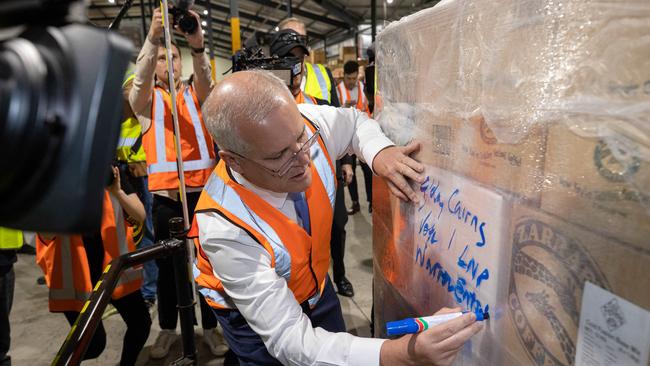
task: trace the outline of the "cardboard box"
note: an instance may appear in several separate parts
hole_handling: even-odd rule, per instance
[[[523,361],[518,364],[573,365],[583,290],[585,281],[591,282],[646,309],[650,309],[650,277],[646,274],[650,265],[650,251],[644,251],[596,234],[593,230],[584,229],[542,212],[515,204],[512,212],[511,237],[512,248],[510,269],[511,273],[508,294],[508,315],[504,331],[504,341],[513,357]]]
[[[415,156],[436,173],[440,186],[463,182],[461,190],[468,192],[459,206],[461,224],[472,223],[473,213],[487,218],[487,224],[506,228],[490,238],[499,248],[487,253],[484,247],[472,253],[474,267],[488,267],[493,281],[475,285],[477,299],[489,301],[491,318],[484,331],[463,348],[454,365],[573,365],[583,286],[588,281],[650,311],[650,217],[650,127],[650,1],[632,0],[613,3],[606,0],[579,0],[554,3],[533,0],[463,1],[449,0],[390,24],[379,34],[377,44],[377,93],[375,114],[387,135],[399,145],[417,137],[423,147]],[[467,297],[467,285],[444,282],[468,262],[463,255],[440,247],[457,223],[439,220],[427,225],[425,232],[436,232],[435,261],[446,269],[414,263],[424,249],[420,232],[431,207],[411,205],[411,213],[381,210],[382,199],[374,203],[375,262],[382,276],[375,293],[388,295],[387,307],[380,296],[375,298],[378,319],[385,319],[395,303],[401,317],[405,309],[426,315],[451,302],[458,291]],[[404,224],[413,228],[414,234],[405,236]],[[448,197],[436,202],[449,208]],[[502,201],[486,199],[493,195],[503,197]]]
[[[427,143],[420,157],[425,163],[459,173],[493,188],[507,193],[516,199],[538,206],[542,189],[545,143],[545,129],[541,126],[534,128],[518,143],[513,144],[499,143],[486,122],[481,116],[464,119],[446,116],[439,116],[421,107],[416,113],[416,136]]]
[[[340,49],[339,58],[342,62],[344,64],[345,62],[352,61],[356,61],[358,56],[357,55],[357,51],[356,47],[344,46],[343,45]]]
[[[321,49],[310,50],[310,63],[315,64],[327,64],[327,60],[325,52],[325,50],[321,48]]]
[[[650,190],[650,163],[633,156],[624,155],[622,160],[618,160],[611,150],[614,146],[608,145],[605,140],[597,138],[582,137],[560,124],[549,128],[546,158],[545,179],[541,200],[541,208],[570,222],[578,224],[619,241],[625,242],[644,250],[650,250],[650,196],[642,190]],[[636,181],[641,185],[635,187]]]

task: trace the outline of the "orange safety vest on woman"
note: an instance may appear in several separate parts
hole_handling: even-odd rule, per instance
[[[357,102],[355,108],[368,114],[369,115],[370,113],[367,99],[363,91],[364,89],[364,85],[361,81],[357,81]],[[339,97],[340,105],[344,106],[346,102],[351,100],[350,92],[345,86],[344,82],[340,82],[337,86],[337,89]]]
[[[252,238],[268,251],[271,257],[271,265],[279,276],[285,279],[298,303],[309,302],[310,306],[314,306],[322,294],[330,261],[330,239],[336,188],[335,168],[322,140],[319,136],[318,143],[313,145],[310,152],[312,159],[310,166],[313,176],[311,185],[305,192],[310,217],[311,236],[298,224],[287,217],[281,212],[234,180],[222,159],[217,166],[205,187],[198,202],[195,213],[214,211],[249,234]],[[198,239],[198,226],[195,218],[190,235],[194,238],[198,253],[193,272],[198,288],[212,307],[219,309],[226,309],[234,307],[224,290],[222,284],[213,274],[213,269]],[[305,118],[310,137],[315,131],[315,126]]]
[[[179,181],[177,172],[173,122],[172,115],[171,95],[163,88],[155,87],[153,93],[152,114],[153,118],[151,126],[143,135],[143,146],[145,150],[149,177],[149,191],[178,189]],[[181,147],[185,176],[185,182],[188,187],[203,187],[216,163],[213,141],[204,124],[198,100],[191,86],[183,85],[177,96],[177,102]]]
[[[86,253],[81,235],[59,236],[50,241],[43,240],[39,235],[36,242],[36,261],[43,271],[49,291],[49,311],[54,312],[73,311],[80,312],[85,302],[89,298],[93,288]],[[135,246],[132,233],[134,228],[125,221],[123,210],[116,198],[105,190],[101,228],[101,236],[104,248],[104,269],[112,259],[135,250]],[[141,265],[124,270],[112,295],[112,299],[118,299],[139,289],[142,283]]]

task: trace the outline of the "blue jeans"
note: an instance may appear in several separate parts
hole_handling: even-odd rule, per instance
[[[225,338],[231,351],[237,356],[240,366],[281,366],[280,362],[269,354],[260,336],[252,330],[240,312],[236,310],[219,310],[213,309],[223,330]],[[303,311],[309,317],[314,328],[320,327],[330,332],[345,332],[346,330],[339,300],[328,276],[324,290],[321,298],[315,307],[311,309],[303,304]]]
[[[139,185],[136,189],[137,193],[143,204],[145,209],[146,215],[144,231],[144,236],[138,248],[144,248],[154,245],[153,217],[152,213],[153,201],[153,196],[148,189],[148,177],[146,176],[137,179]],[[142,295],[145,300],[155,300],[157,291],[158,267],[154,259],[146,262],[145,261],[143,274],[144,280],[141,289]]]

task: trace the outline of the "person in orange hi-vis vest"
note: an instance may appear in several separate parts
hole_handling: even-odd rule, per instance
[[[337,86],[337,90],[342,106],[355,108],[370,115],[369,104],[364,91],[365,85],[359,79],[359,64],[355,61],[349,61],[344,64],[344,78]],[[359,162],[363,172],[366,192],[366,196],[368,207],[368,212],[372,214],[372,180],[373,172],[365,162],[361,161]],[[352,207],[348,210],[348,214],[352,215],[360,211],[358,187],[356,174],[354,174],[351,182],[348,187],[352,203]],[[356,172],[357,158],[353,155],[351,161],[353,172]]]
[[[113,167],[113,180],[104,193],[101,226],[95,232],[82,235],[58,235],[38,233],[36,243],[36,260],[44,273],[49,292],[49,311],[63,313],[70,325],[74,323],[90,295],[95,284],[100,278],[105,267],[112,259],[135,250],[135,244],[133,236],[134,226],[143,224],[145,216],[144,207],[125,174],[120,174],[119,168]],[[124,270],[112,295],[111,303],[120,314],[128,327],[124,337],[120,365],[134,365],[148,337],[151,325],[151,319],[140,290],[142,282],[141,265]],[[83,359],[95,359],[103,352],[106,342],[106,334],[102,323],[100,323]]]
[[[169,78],[163,36],[162,15],[160,9],[155,9],[149,32],[136,61],[134,78],[130,85],[129,102],[142,127],[143,141],[147,161],[149,189],[153,194],[153,221],[155,242],[169,238],[169,218],[183,217],[182,204],[179,195],[179,180],[177,169]],[[215,145],[203,122],[201,107],[213,86],[210,63],[205,52],[203,35],[200,28],[192,34],[183,34],[190,48],[193,67],[192,84],[181,81],[182,70],[180,50],[174,43],[172,47],[173,86],[176,90],[178,119],[185,181],[188,213],[191,221],[196,203],[203,187],[216,163]],[[172,345],[178,338],[176,331],[178,320],[178,313],[172,256],[156,259],[158,267],[157,294],[158,319],[161,330],[150,351],[150,358],[161,359],[167,356]],[[217,331],[217,320],[202,296],[199,296],[204,341],[214,356],[222,356],[228,351],[223,338]],[[190,14],[200,23],[199,15],[190,9]]]
[[[424,182],[424,165],[409,157],[420,149],[416,141],[399,148],[383,134],[377,122],[355,109],[296,103],[284,82],[268,71],[248,70],[234,73],[223,80],[210,95],[204,106],[207,127],[220,145],[220,161],[202,192],[189,236],[195,238],[197,254],[193,272],[198,289],[207,298],[223,328],[225,338],[241,365],[411,365],[450,364],[465,342],[482,327],[474,314],[468,314],[418,334],[391,340],[363,338],[346,333],[340,303],[328,275],[330,260],[330,238],[337,185],[334,162],[350,151],[362,155],[379,177],[385,178],[390,191],[406,203],[419,203],[420,199],[410,185]]]

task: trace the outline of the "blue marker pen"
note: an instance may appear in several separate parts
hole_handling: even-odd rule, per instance
[[[441,324],[461,316],[464,314],[469,313],[469,311],[461,311],[463,312],[458,312],[436,315],[427,317],[409,318],[397,321],[393,321],[386,324],[387,334],[389,336],[418,333],[431,327],[436,325]],[[489,319],[489,313],[477,312],[475,313],[477,321],[481,321]]]

